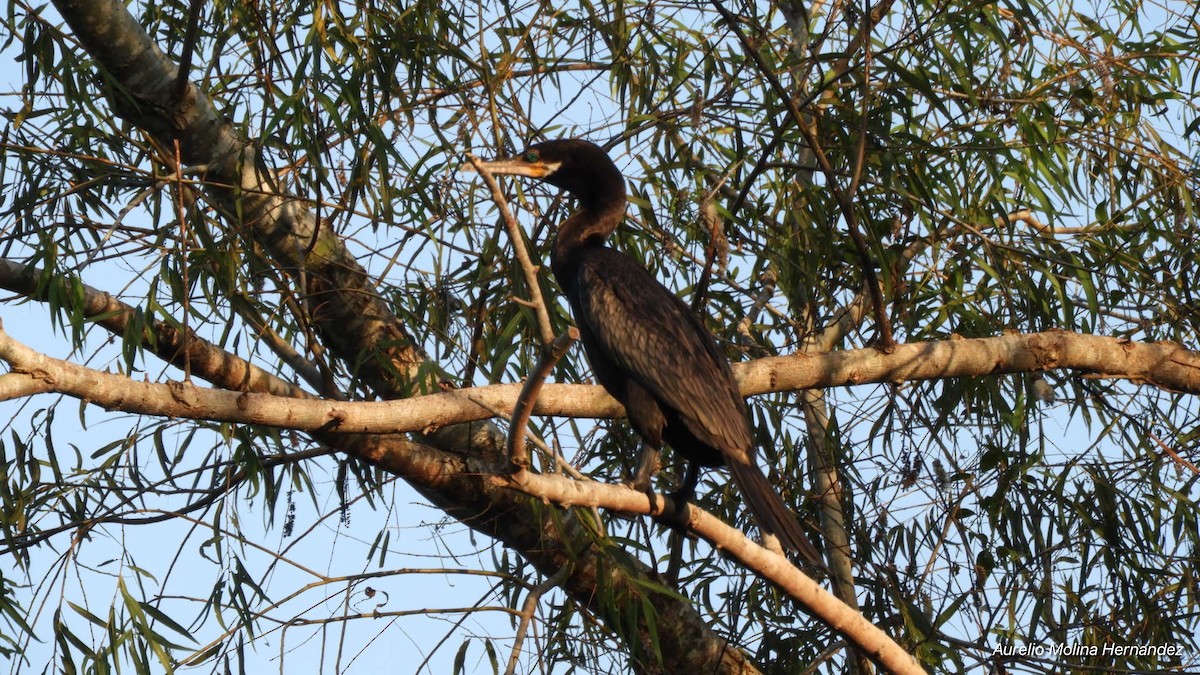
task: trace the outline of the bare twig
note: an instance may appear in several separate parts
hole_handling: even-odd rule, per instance
[[[475,170],[483,179],[491,191],[494,202],[499,210],[511,240],[515,256],[522,269],[530,295],[529,304],[536,314],[539,332],[544,345],[550,345],[555,339],[548,313],[542,297],[538,275],[539,266],[534,265],[530,258],[523,233],[518,225],[494,176],[485,168],[477,157],[468,153],[466,156]]]
[[[186,382],[191,380],[191,365],[186,343],[192,332],[190,328],[190,318],[192,313],[190,307],[190,264],[188,252],[189,235],[184,200],[186,187],[183,178],[181,153],[179,141],[175,139],[173,143],[174,180],[174,203],[179,230],[179,259],[181,282],[183,338],[185,342],[183,368]],[[196,19],[195,12],[199,6],[199,2],[193,0],[193,19]],[[185,45],[185,50],[190,53],[190,45]],[[186,78],[183,83],[186,87]],[[189,32],[193,32],[190,27]]]
[[[1087,234],[1096,232],[1116,230],[1132,230],[1143,227],[1136,223],[1121,224],[1117,223],[1092,224],[1076,227],[1066,227],[1043,223],[1028,209],[1023,209],[994,218],[995,227],[1005,227],[1008,223],[1023,222],[1038,232],[1047,235]]]
[[[1165,454],[1171,458],[1176,463],[1181,466],[1186,468],[1195,474],[1200,475],[1200,469],[1196,465],[1182,457],[1159,438],[1153,434],[1149,434],[1149,438],[1162,448]]]
[[[777,286],[778,276],[776,267],[774,263],[770,263],[759,276],[758,280],[762,287],[755,297],[751,306],[737,325],[737,332],[750,344],[754,344],[754,340],[750,333],[750,329],[763,309],[774,296]]]
[[[191,0],[187,28],[179,59],[179,63],[174,88],[175,100],[182,100],[189,83],[191,64],[197,37],[200,14],[204,4],[203,0]]]
[[[573,326],[553,340],[542,354],[532,373],[528,376],[518,398],[511,417],[508,438],[508,454],[510,467],[514,470],[523,470],[529,467],[529,460],[524,441],[527,425],[545,381],[555,365],[573,343],[579,339],[579,330]]]
[[[741,162],[735,162],[726,172],[700,199],[698,218],[700,224],[709,236],[709,241],[705,249],[705,257],[701,275],[696,284],[690,308],[695,312],[703,314],[708,288],[713,276],[723,274],[729,263],[729,241],[723,226],[722,218],[716,207],[715,196],[725,184],[729,176]]]
[[[552,590],[560,584],[567,578],[570,568],[565,565],[541,584],[530,590],[524,602],[520,613],[521,619],[514,637],[514,642],[505,675],[512,675],[516,672],[516,668],[522,645],[540,598],[546,593]]]
[[[544,453],[545,456],[554,462],[556,471],[578,480],[588,479],[581,471],[567,460],[557,448],[550,447],[545,441],[536,434],[530,433],[526,423],[525,432],[531,444]],[[513,416],[511,411],[515,409],[515,404],[502,409],[492,405],[493,398],[472,398],[472,403],[483,409],[490,410],[494,418],[510,417],[510,423]],[[512,389],[517,385],[500,385]],[[462,389],[457,391],[471,392],[471,389]],[[533,402],[535,410],[537,402],[534,398]],[[522,395],[518,393],[518,398]]]

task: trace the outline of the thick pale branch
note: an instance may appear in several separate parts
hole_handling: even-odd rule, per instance
[[[1071,369],[1093,375],[1135,381],[1179,392],[1200,393],[1200,354],[1173,343],[1146,343],[1061,331],[904,344],[887,354],[867,349],[766,358],[733,367],[744,395],[885,382],[900,383],[912,381]],[[252,392],[236,392],[178,383],[159,384],[136,381],[40,355],[0,331],[0,358],[8,362],[16,373],[37,374],[42,389],[81,398],[104,408],[136,413],[265,425],[307,431],[334,431],[346,433],[391,433],[432,429],[446,425],[486,419],[513,411],[522,386],[513,384],[464,389],[398,401],[361,402],[291,399]],[[623,416],[622,407],[598,386],[546,384],[532,414],[546,416],[608,418]]]
[[[800,571],[783,556],[761,546],[715,516],[693,505],[688,510],[688,528],[716,548],[777,586],[808,612],[838,632],[892,673],[925,673],[910,655],[885,633]],[[621,485],[577,481],[524,471],[510,476],[492,476],[492,481],[565,506],[580,506],[651,515],[675,513],[675,505],[663,495],[647,493]]]
[[[1123,379],[1184,393],[1200,394],[1200,353],[1171,342],[1150,343],[1058,330],[1027,334],[1017,333],[988,338],[959,338],[899,345],[893,354],[881,354],[871,350],[852,350],[759,359],[736,369],[745,394],[879,382],[901,383],[911,381],[1059,370],[1072,370],[1106,378]]]

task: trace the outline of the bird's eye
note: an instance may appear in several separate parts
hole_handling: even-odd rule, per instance
[[[523,156],[523,160],[529,163],[535,163],[539,161],[540,157],[538,151],[534,150],[530,150],[525,152]]]

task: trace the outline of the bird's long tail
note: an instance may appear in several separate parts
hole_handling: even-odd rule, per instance
[[[803,557],[807,563],[818,568],[824,568],[822,557],[804,533],[795,515],[775,490],[760,469],[753,464],[730,461],[728,465],[748,507],[757,520],[760,527],[778,537],[783,547]]]

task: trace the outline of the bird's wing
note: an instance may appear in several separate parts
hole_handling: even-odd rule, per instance
[[[578,267],[575,288],[578,304],[576,321],[586,325],[603,357],[651,393],[663,408],[673,412],[696,438],[726,453],[747,453],[751,446],[744,405],[724,355],[718,349],[712,336],[691,310],[636,261],[612,249],[602,248],[594,250]]]

